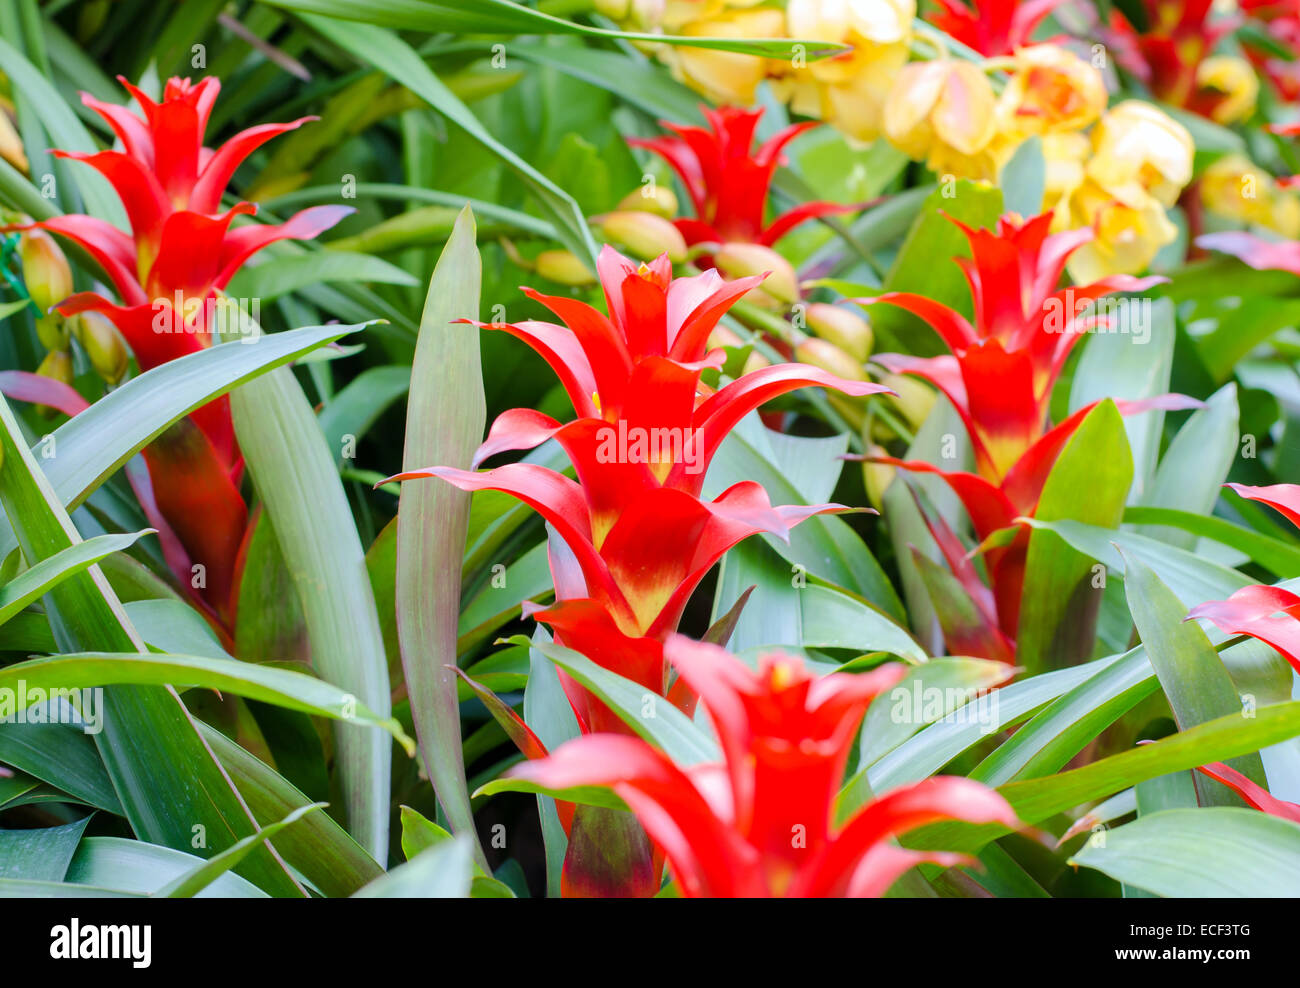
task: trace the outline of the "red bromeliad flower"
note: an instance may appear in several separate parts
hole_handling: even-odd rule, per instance
[[[1279,57],[1274,49],[1251,43],[1251,39],[1246,35],[1240,39],[1243,52],[1259,72],[1267,78],[1284,102],[1294,103],[1300,100],[1300,8],[1291,0],[1238,0],[1239,9],[1250,18],[1258,20],[1271,41],[1289,48],[1293,56],[1290,60]]]
[[[123,148],[92,153],[57,151],[53,154],[90,164],[110,182],[124,206],[131,229],[129,234],[99,218],[71,213],[33,224],[78,243],[98,262],[117,292],[120,305],[92,291],[73,295],[55,307],[64,316],[97,311],[111,319],[129,343],[142,371],[210,346],[215,298],[252,254],[277,240],[313,238],[353,211],[350,207],[320,206],[302,211],[281,225],[253,224],[231,229],[234,219],[257,212],[254,204],[242,202],[221,213],[221,199],[237,167],[263,143],[314,118],[253,127],[239,133],[215,150],[203,146],[203,135],[221,83],[210,76],[196,84],[175,77],[166,83],[162,102],[156,102],[124,79],[119,79],[140,106],[143,116],[82,93],[83,102],[108,122]],[[227,626],[231,622],[237,558],[247,529],[248,513],[237,487],[242,468],[226,398],[196,411],[144,450],[153,491],[143,499],[156,527],[171,526],[179,540],[168,559],[184,587],[191,587],[191,562],[203,563],[206,574],[200,597]]]
[[[1227,600],[1202,603],[1189,612],[1187,619],[1206,618],[1228,634],[1247,635],[1265,643],[1280,653],[1300,673],[1300,595],[1277,586],[1251,585],[1235,592]],[[1269,505],[1279,511],[1293,524],[1300,528],[1300,485],[1282,484],[1266,486],[1250,486],[1232,483],[1227,485],[1242,497]]]
[[[932,12],[927,19],[958,41],[988,57],[1010,54],[1016,49],[1030,44],[1032,35],[1040,22],[1065,0],[972,0],[973,7],[959,0],[937,0],[944,10]]]
[[[841,823],[835,821],[835,804],[857,728],[873,698],[897,683],[906,670],[891,665],[867,674],[834,673],[815,679],[797,658],[779,654],[762,657],[757,673],[719,647],[673,635],[664,647],[671,664],[705,704],[722,749],[723,763],[681,767],[639,739],[607,734],[570,740],[549,757],[512,769],[511,774],[557,790],[595,786],[609,786],[631,809],[664,855],[681,894],[686,897],[866,897],[882,895],[908,867],[927,861],[949,866],[969,860],[959,855],[902,849],[889,839],[935,821],[954,820],[1019,827],[1015,813],[1001,796],[979,783],[961,777],[938,777],[900,788],[871,801]]]
[[[786,144],[807,130],[819,125],[813,121],[785,128],[751,152],[756,126],[763,113],[734,107],[702,108],[710,128],[675,125],[662,120],[661,125],[678,136],[652,139],[629,139],[628,144],[650,150],[663,158],[680,177],[690,195],[696,217],[674,220],[688,244],[750,242],[769,246],[806,220],[861,208],[822,201],[807,202],[778,216],[770,223],[764,223],[770,185]]]
[[[1053,428],[1048,426],[1048,408],[1052,391],[1074,344],[1089,330],[1108,321],[1091,310],[1097,300],[1114,292],[1138,292],[1165,279],[1114,275],[1085,286],[1057,289],[1069,255],[1095,235],[1088,228],[1049,235],[1051,213],[1024,220],[1009,214],[999,220],[996,231],[970,228],[954,220],[969,240],[973,259],[957,258],[972,292],[975,321],[922,295],[894,292],[856,301],[862,304],[887,303],[908,310],[929,324],[949,347],[951,354],[929,358],[884,353],[874,358],[890,370],[926,378],[944,393],[962,417],[975,451],[976,473],[948,472],[926,462],[881,458],[879,462],[941,475],[965,505],[979,542],[1033,513],[1055,459],[1095,404],[1084,407]],[[931,520],[932,530],[949,564],[985,618],[988,627],[974,631],[972,640],[948,644],[964,653],[1012,661],[1029,532],[1022,528],[1014,541],[989,547],[984,554],[993,590],[984,587],[956,537],[940,519]],[[1153,407],[1180,408],[1197,404],[1179,395],[1138,402],[1115,402],[1122,413],[1136,413]]]
[[[1234,15],[1220,16],[1214,11],[1214,0],[1142,0],[1148,26],[1140,32],[1117,8],[1112,10],[1106,41],[1115,49],[1117,61],[1146,85],[1157,99],[1208,117],[1224,94],[1201,88],[1197,78],[1198,69],[1222,38],[1238,26],[1239,18]]]
[[[661,641],[674,631],[693,589],[729,548],[760,531],[786,539],[792,526],[817,513],[847,510],[840,505],[772,506],[762,486],[751,481],[736,483],[711,502],[700,497],[707,467],[726,435],[745,415],[773,397],[807,386],[831,387],[856,396],[888,391],[881,386],[841,380],[821,369],[801,364],[775,365],[750,373],[714,391],[700,380],[705,369],[721,367],[723,351],[707,352],[707,337],[735,301],[762,281],[761,276],[725,282],[716,271],[675,279],[667,256],[640,266],[607,246],[597,262],[608,305],[609,317],[582,302],[523,289],[565,323],[477,324],[484,328],[504,330],[531,345],[557,373],[579,417],[564,424],[531,409],[513,409],[498,416],[472,465],[504,451],[530,449],[554,437],[576,469],[577,482],[537,464],[514,463],[481,472],[436,466],[397,475],[397,481],[436,476],[467,491],[494,489],[514,495],[542,514],[560,538],[551,540],[550,554],[557,604],[533,615],[553,627],[558,641],[661,695],[668,695]],[[628,729],[587,691],[560,673],[583,731]],[[675,692],[670,699],[688,710],[690,698]]]

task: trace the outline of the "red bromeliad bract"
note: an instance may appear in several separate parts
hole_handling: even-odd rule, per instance
[[[1148,86],[1155,98],[1208,117],[1223,95],[1200,87],[1197,77],[1198,67],[1213,51],[1218,42],[1237,27],[1239,19],[1236,15],[1219,15],[1212,0],[1142,0],[1147,22],[1146,30],[1138,31],[1117,7],[1112,11],[1105,40],[1115,49],[1117,62]]]
[[[83,103],[106,120],[123,148],[92,153],[53,151],[56,155],[89,164],[110,182],[126,210],[130,234],[97,217],[69,213],[33,224],[77,243],[102,267],[120,298],[120,304],[91,291],[73,295],[55,306],[64,317],[98,311],[111,319],[129,344],[142,371],[201,350],[212,344],[212,315],[215,298],[252,254],[277,240],[313,238],[353,211],[349,206],[321,206],[305,209],[281,224],[252,224],[231,229],[235,218],[257,212],[253,204],[240,201],[222,213],[222,198],[234,173],[247,156],[270,139],[315,118],[248,128],[215,149],[204,147],[203,136],[221,84],[214,76],[193,84],[188,79],[170,78],[158,103],[124,79],[120,79],[144,114],[82,94]],[[238,555],[247,530],[248,513],[237,486],[242,466],[225,397],[196,410],[144,450],[156,505],[155,526],[170,525],[186,558],[168,557],[184,588],[192,587],[191,562],[204,565],[199,597],[226,626],[232,621]]]
[[[650,150],[664,159],[683,180],[696,214],[694,218],[679,218],[674,222],[688,243],[751,242],[769,246],[806,220],[861,208],[822,201],[807,202],[778,216],[769,224],[764,220],[770,185],[786,144],[818,123],[802,123],[787,127],[752,151],[755,131],[763,110],[752,111],[734,107],[701,108],[710,128],[661,123],[678,136],[649,139],[629,139],[628,144]]]
[[[1198,766],[1198,770],[1233,790],[1251,807],[1273,816],[1300,824],[1300,805],[1279,799],[1241,773],[1221,761],[1203,766]]]
[[[1009,54],[1016,49],[1030,43],[1033,32],[1045,17],[1065,0],[972,0],[973,6],[969,6],[961,0],[938,0],[942,10],[932,12],[927,19],[958,41],[988,57]]]
[[[757,673],[721,648],[674,635],[664,648],[670,662],[704,704],[719,740],[724,762],[683,767],[639,739],[608,735],[587,736],[566,743],[546,759],[514,768],[510,774],[556,790],[595,786],[608,786],[630,807],[665,856],[681,895],[688,897],[879,897],[908,868],[924,860],[950,866],[968,860],[956,854],[905,850],[890,839],[941,819],[1019,827],[1015,813],[1001,796],[981,784],[961,777],[936,777],[897,789],[869,802],[837,825],[834,807],[857,728],[873,698],[897,684],[906,669],[889,665],[867,674],[833,673],[816,679],[798,658],[777,654],[762,657]]]
[[[1051,213],[1024,220],[1010,214],[999,219],[996,230],[973,229],[953,219],[969,240],[973,258],[955,258],[968,282],[974,304],[974,321],[923,295],[895,292],[857,301],[861,304],[888,303],[914,313],[937,332],[952,353],[929,358],[884,353],[873,358],[894,372],[923,377],[944,393],[963,419],[974,449],[976,473],[946,471],[929,463],[884,457],[877,459],[905,469],[940,474],[965,505],[979,541],[1033,513],[1056,458],[1095,404],[1082,408],[1053,428],[1047,416],[1052,390],[1074,345],[1092,328],[1106,325],[1108,316],[1093,313],[1095,301],[1114,292],[1138,292],[1165,279],[1112,275],[1089,285],[1057,289],[1069,255],[1094,235],[1088,228],[1049,235]],[[931,527],[946,559],[988,621],[973,641],[948,643],[965,653],[1010,661],[1014,654],[1028,532],[1022,529],[1014,541],[989,547],[984,553],[993,594],[978,579],[961,546],[941,520],[934,519]],[[1131,414],[1154,408],[1184,408],[1199,404],[1178,395],[1116,404],[1122,413]]]
[[[1202,603],[1190,611],[1187,619],[1206,618],[1229,634],[1250,636],[1272,647],[1300,673],[1300,595],[1281,587],[1252,584],[1237,591],[1226,600]],[[1281,513],[1293,524],[1300,528],[1300,485],[1280,484],[1265,486],[1252,486],[1233,483],[1226,485],[1242,497],[1268,505]]]
[[[565,325],[534,321],[510,325],[479,324],[506,331],[532,346],[556,371],[579,417],[564,424],[530,409],[513,409],[497,417],[472,466],[503,451],[530,449],[553,437],[565,450],[576,471],[577,482],[537,464],[514,463],[481,472],[436,466],[400,474],[396,480],[438,476],[464,490],[494,489],[510,493],[539,511],[555,530],[550,552],[557,604],[534,615],[552,626],[559,642],[665,696],[666,674],[660,642],[675,629],[692,590],[726,551],[744,538],[762,532],[786,539],[792,527],[813,514],[844,509],[840,505],[773,506],[759,483],[737,482],[712,501],[700,497],[709,463],[727,434],[745,415],[773,397],[807,386],[831,387],[856,396],[888,391],[879,385],[845,381],[808,364],[775,365],[750,373],[714,391],[700,380],[705,369],[721,367],[722,351],[707,352],[708,336],[734,301],[762,281],[757,277],[725,282],[716,271],[675,279],[667,257],[640,266],[607,246],[597,263],[610,315],[578,301],[524,291],[551,310]],[[561,676],[583,730],[628,730],[585,690]],[[685,708],[689,698],[673,696]]]

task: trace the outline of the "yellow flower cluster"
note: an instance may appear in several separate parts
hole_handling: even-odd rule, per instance
[[[784,9],[754,0],[598,0],[604,13],[633,28],[699,37],[792,38],[849,45],[846,54],[809,62],[794,45],[787,60],[768,59],[700,49],[659,46],[658,54],[678,77],[718,103],[751,104],[765,79],[795,113],[825,120],[853,140],[867,142],[882,137],[939,175],[993,182],[1025,138],[1040,137],[1047,165],[1045,208],[1056,211],[1055,229],[1094,227],[1098,237],[1072,256],[1070,272],[1078,280],[1141,271],[1178,232],[1166,213],[1192,177],[1193,142],[1185,128],[1151,104],[1129,100],[1107,110],[1108,94],[1099,68],[1057,44],[1036,44],[979,64],[948,58],[908,63],[917,0],[787,0]],[[1240,88],[1222,64],[1206,79],[1231,93]],[[990,73],[1007,72],[1001,92],[996,92]]]
[[[1282,188],[1268,172],[1255,166],[1242,155],[1232,154],[1221,158],[1205,170],[1200,181],[1200,194],[1203,205],[1214,214],[1240,222],[1254,224],[1274,231],[1287,239],[1300,239],[1300,192]]]
[[[1094,227],[1098,236],[1073,254],[1068,268],[1073,279],[1084,284],[1110,274],[1139,272],[1149,266],[1159,249],[1175,239],[1178,231],[1166,213],[1192,178],[1194,143],[1187,129],[1150,103],[1129,99],[1109,109],[1088,135],[1069,134],[1043,144],[1049,165],[1046,206],[1055,210],[1054,229]]]

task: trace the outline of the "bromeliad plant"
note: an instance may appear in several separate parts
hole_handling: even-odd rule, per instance
[[[965,778],[937,777],[893,790],[837,819],[837,798],[857,727],[873,699],[898,683],[906,670],[894,664],[867,674],[811,675],[800,660],[784,654],[764,655],[755,671],[717,646],[674,635],[664,648],[667,659],[703,703],[717,736],[724,762],[682,766],[641,740],[610,735],[591,735],[568,742],[549,757],[514,770],[513,775],[553,790],[608,786],[633,810],[665,857],[677,888],[683,897],[879,897],[911,867],[926,862],[948,867],[973,861],[961,855],[906,850],[890,839],[941,819],[1019,827],[1014,810],[996,792]]]
[[[881,456],[878,462],[941,476],[961,501],[971,521],[989,577],[985,586],[948,522],[934,515],[928,519],[933,536],[981,617],[981,623],[961,626],[961,639],[948,641],[953,651],[1013,662],[1029,533],[1019,519],[1031,517],[1056,458],[1096,403],[1080,409],[1053,427],[1047,414],[1054,388],[1075,345],[1091,330],[1109,328],[1110,315],[1098,313],[1096,301],[1117,292],[1141,292],[1162,279],[1114,275],[1083,286],[1058,288],[1071,253],[1092,239],[1088,229],[1050,235],[1051,213],[1025,220],[1009,214],[999,219],[996,230],[973,229],[955,220],[970,244],[971,258],[955,258],[969,286],[974,306],[974,320],[919,294],[894,292],[857,300],[861,305],[888,304],[913,312],[938,334],[951,353],[934,358],[882,353],[873,358],[891,371],[921,377],[939,389],[961,416],[973,448],[976,472],[953,471],[936,464]],[[1116,402],[1122,412],[1135,413],[1155,407],[1188,407],[1179,395],[1138,402]]]
[[[143,22],[136,3],[0,1],[0,892],[0,895],[899,897],[1293,895],[1300,886],[1300,635],[1300,536],[1273,521],[1270,503],[1299,518],[1294,457],[1300,304],[1294,253],[1296,137],[1294,4],[1242,0],[1237,18],[1203,3],[970,0],[623,0],[404,4],[246,0],[158,8]],[[229,336],[255,304],[260,331]],[[125,107],[110,79],[129,72]]]
[[[108,125],[123,147],[91,153],[56,150],[52,154],[91,166],[108,180],[126,212],[129,235],[103,219],[83,214],[65,214],[28,226],[60,235],[84,249],[107,276],[121,303],[96,292],[81,292],[53,301],[57,314],[72,321],[107,317],[125,338],[142,372],[211,346],[224,330],[235,334],[256,331],[240,319],[249,313],[221,293],[252,254],[281,239],[312,239],[353,211],[347,206],[312,206],[280,224],[252,224],[231,228],[236,218],[256,213],[256,205],[239,201],[222,212],[223,198],[238,167],[262,144],[315,118],[249,127],[215,149],[204,146],[204,135],[221,87],[215,76],[194,83],[187,78],[170,78],[158,102],[125,79],[118,78],[140,109],[140,114],[82,92],[82,102]],[[239,555],[248,531],[248,508],[238,490],[243,469],[226,398],[201,407],[145,449],[149,487],[141,492],[151,522],[166,533],[163,542],[180,586],[192,591],[226,631],[233,629]],[[85,404],[56,396],[49,403],[75,415]],[[40,394],[40,382],[27,381]]]
[[[675,631],[692,592],[717,561],[737,542],[760,532],[788,540],[790,529],[813,515],[847,510],[838,504],[773,506],[760,484],[741,481],[710,501],[701,495],[709,465],[730,431],[749,413],[768,400],[804,387],[821,386],[858,396],[887,392],[883,386],[842,380],[818,368],[797,364],[766,366],[714,389],[703,382],[705,371],[721,369],[724,353],[708,349],[709,337],[732,303],[762,282],[762,275],[728,282],[714,271],[675,279],[667,256],[640,265],[606,246],[598,263],[609,315],[582,303],[523,289],[565,323],[479,324],[486,329],[504,330],[534,348],[555,371],[578,417],[564,424],[531,409],[512,409],[498,417],[474,458],[474,466],[501,452],[532,449],[553,438],[564,448],[577,476],[576,482],[542,465],[517,462],[478,473],[444,466],[404,472],[392,480],[438,478],[465,490],[499,490],[515,496],[542,514],[553,529],[549,555],[557,603],[531,616],[552,626],[558,641],[689,711],[695,701],[686,682],[670,686],[661,643]],[[582,731],[628,731],[627,727],[580,685],[561,675]]]

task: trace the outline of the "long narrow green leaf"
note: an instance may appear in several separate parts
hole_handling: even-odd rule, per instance
[[[415,51],[396,34],[368,24],[340,22],[316,15],[304,14],[303,20],[331,42],[365,63],[385,73],[417,94],[503,161],[531,191],[556,225],[557,234],[568,249],[585,259],[594,271],[597,248],[581,211],[572,197],[491,135],[479,120],[446,86]]]
[[[1185,898],[1293,898],[1300,887],[1300,825],[1250,809],[1221,807],[1212,809],[1181,809],[1158,812],[1102,834],[1101,839],[1086,842],[1069,863],[1097,869],[1115,879],[1162,896]]]
[[[434,33],[451,32],[458,34],[491,33],[545,34],[576,34],[591,37],[697,47],[770,58],[789,58],[796,45],[804,49],[809,60],[815,60],[844,49],[840,45],[814,40],[683,37],[666,34],[650,34],[596,28],[550,15],[507,0],[449,0],[442,2],[427,0],[388,0],[383,4],[359,2],[355,0],[266,0],[271,5],[306,14],[315,14],[347,21],[368,23],[395,29]],[[350,22],[344,29],[353,31],[358,24]]]
[[[402,484],[398,517],[396,607],[402,662],[422,759],[453,832],[469,837],[476,860],[487,865],[475,833],[461,748],[455,675],[446,667],[456,665],[461,579],[470,511],[471,496],[435,479]],[[472,211],[465,207],[431,278],[412,370],[402,468],[418,469],[436,465],[467,467],[483,434],[486,412],[481,376],[478,329],[452,321],[479,316],[481,269]]]
[[[111,554],[126,549],[143,535],[153,533],[151,528],[137,533],[99,536],[77,544],[38,562],[0,589],[0,624],[4,622],[36,600],[63,579],[80,572]]]
[[[296,822],[307,814],[323,808],[326,804],[318,803],[302,807],[294,811],[282,820],[261,829],[255,834],[245,838],[170,882],[156,892],[155,896],[165,898],[189,898],[196,895],[226,873],[262,843]]]
[[[1223,661],[1200,626],[1194,621],[1185,621],[1186,613],[1183,604],[1148,567],[1133,559],[1126,558],[1125,589],[1129,607],[1156,676],[1168,699],[1179,730],[1185,730],[1210,720],[1240,711],[1242,704]],[[1195,779],[1200,806],[1237,806],[1240,800],[1221,784],[1204,776]],[[1235,759],[1232,766],[1258,785],[1266,783],[1263,766],[1258,754],[1251,753]]]
[[[307,397],[291,371],[283,367],[236,391],[230,400],[236,434],[254,484],[273,527],[302,608],[315,668],[325,680],[349,692],[383,719],[391,715],[390,683],[380,624],[365,564],[364,551],[333,460]],[[389,829],[392,745],[388,737],[343,722],[335,727],[336,750],[350,830],[377,861],[386,861]]]
[[[297,826],[280,835],[276,842],[277,851],[325,896],[346,897],[382,873],[382,867],[331,817],[323,812],[307,815]],[[294,810],[312,802],[306,796],[268,765],[213,727],[201,723],[200,732],[234,781],[257,820],[269,822],[282,819]]]
[[[373,712],[349,693],[312,676],[277,667],[197,655],[84,652],[38,658],[0,668],[0,687],[15,691],[14,711],[25,709],[31,702],[40,702],[51,690],[70,689],[123,684],[192,686],[222,691],[299,711],[385,731],[413,751],[414,745],[396,720]],[[44,692],[33,700],[35,690]]]
[[[1148,745],[1144,745],[1076,769],[1041,778],[1011,783],[998,788],[1025,824],[1035,824],[1074,807],[1110,796],[1143,781],[1211,762],[1229,759],[1300,735],[1300,700],[1257,708],[1254,718],[1238,714],[1222,717]],[[920,848],[941,848],[972,851],[1008,832],[999,825],[979,825],[944,822],[915,831],[903,843]]]
[[[227,342],[158,366],[116,389],[42,439],[34,447],[40,465],[60,503],[71,511],[140,450],[183,416],[252,379],[363,327],[359,325],[311,327],[256,338],[256,342]],[[18,545],[13,532],[0,527],[0,557],[6,556]]]
[[[1025,666],[1031,675],[1046,669],[1077,665],[1091,657],[1101,589],[1091,573],[1095,561],[1052,532],[1036,528],[1029,537],[1017,638],[1017,662]],[[1107,527],[1118,527],[1134,474],[1133,457],[1116,404],[1106,399],[1096,406],[1086,417],[1061,452],[1044,485],[1034,516],[1045,522],[1067,519]]]
[[[104,728],[95,739],[132,828],[144,840],[173,847],[202,848],[213,854],[255,831],[256,824],[242,798],[197,732],[196,725],[173,688],[117,687],[104,693]],[[0,397],[0,442],[4,466],[0,473],[0,499],[26,558],[34,563],[79,543],[80,537],[24,440],[7,402]],[[71,653],[89,648],[142,653],[146,651],[117,598],[96,566],[63,580],[44,599],[58,648]],[[263,847],[242,863],[240,872],[274,895],[304,896],[305,892],[272,852]]]

